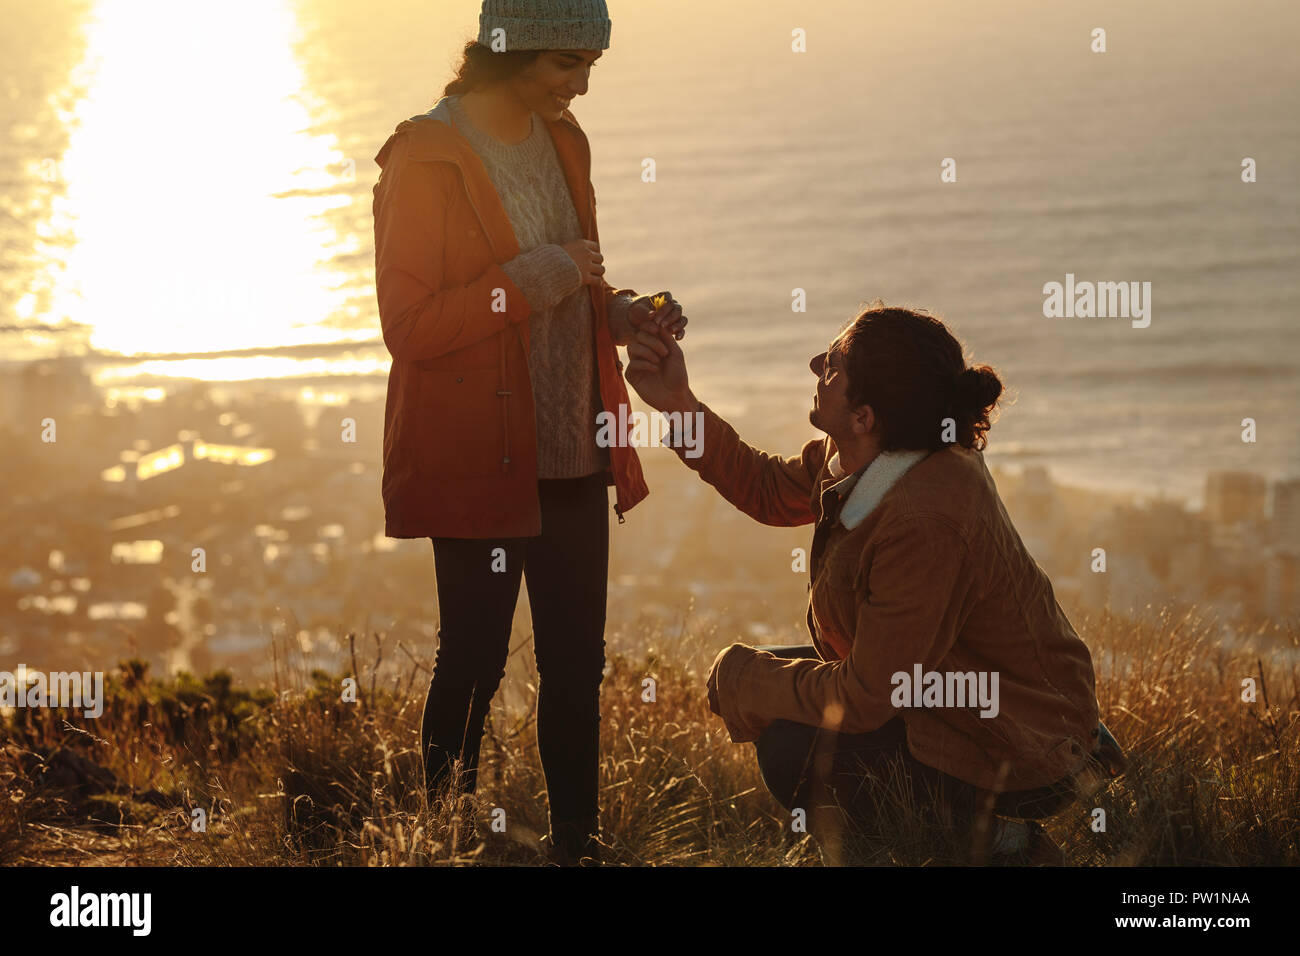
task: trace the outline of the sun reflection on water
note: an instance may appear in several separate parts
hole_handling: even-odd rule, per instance
[[[327,322],[342,306],[343,275],[332,271],[329,260],[348,249],[321,214],[350,201],[342,188],[351,169],[330,135],[312,134],[301,69],[293,54],[296,25],[288,0],[231,0],[217,13],[206,5],[150,0],[99,0],[87,24],[87,54],[80,71],[86,94],[66,118],[73,129],[59,170],[68,189],[55,205],[47,237],[67,245],[57,278],[52,319],[84,323],[96,349],[124,354],[195,353],[337,341],[340,333]],[[156,372],[239,379],[265,374],[266,359],[227,357],[218,369],[204,370],[201,362]]]

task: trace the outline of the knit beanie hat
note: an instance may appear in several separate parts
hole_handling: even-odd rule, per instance
[[[491,48],[493,40],[492,31],[499,28],[504,29],[506,50],[563,49],[603,50],[610,47],[611,25],[605,0],[482,0],[478,43]]]

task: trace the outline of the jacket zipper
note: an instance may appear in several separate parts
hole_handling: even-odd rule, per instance
[[[589,190],[589,216],[587,232],[589,235],[594,233],[594,191]],[[621,492],[615,480],[616,499],[613,508],[617,516],[619,525],[626,523],[624,513],[618,498]],[[611,448],[611,463],[610,467],[611,475],[613,474],[613,452]],[[594,356],[598,369],[600,358],[598,354]],[[593,347],[596,338],[593,334]],[[591,161],[588,156],[588,166]],[[590,173],[588,179],[590,185]]]

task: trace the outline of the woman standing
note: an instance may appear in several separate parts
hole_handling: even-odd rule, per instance
[[[521,575],[527,582],[538,672],[538,742],[550,803],[552,858],[566,863],[597,854],[599,694],[603,668],[608,548],[607,487],[614,484],[618,519],[649,493],[626,433],[606,448],[597,442],[597,414],[629,404],[616,349],[648,322],[680,339],[686,318],[669,292],[657,311],[649,299],[608,285],[599,248],[588,143],[567,105],[588,90],[590,69],[609,45],[611,26],[604,0],[483,0],[478,41],[466,45],[462,63],[433,110],[400,123],[375,159],[383,170],[374,191],[377,296],[384,340],[392,356],[385,417],[383,490],[387,536],[432,539],[440,614],[439,643],[420,733],[430,803],[447,793],[458,760],[464,787],[473,792],[485,716],[504,672]]]

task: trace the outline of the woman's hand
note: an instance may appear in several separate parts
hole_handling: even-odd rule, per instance
[[[599,285],[605,272],[602,255],[597,242],[590,240],[578,239],[561,246],[578,267],[582,275],[582,284],[587,285]]]
[[[628,312],[628,318],[634,330],[645,329],[649,331],[664,329],[676,339],[681,340],[684,336],[684,328],[688,320],[682,311],[681,305],[675,300],[670,292],[666,291],[652,295],[643,296],[633,301]],[[653,304],[656,299],[662,300],[658,308]]]

